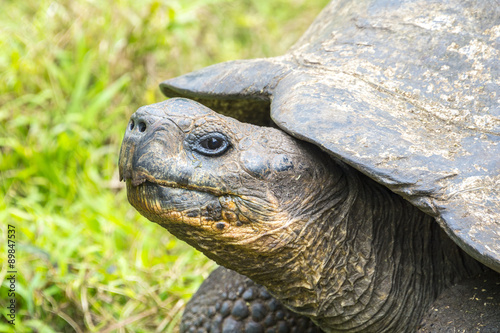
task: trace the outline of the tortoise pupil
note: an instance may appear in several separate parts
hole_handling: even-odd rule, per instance
[[[205,143],[205,148],[212,150],[215,150],[221,147],[223,141],[217,138],[211,137],[212,138],[207,138],[204,143]]]

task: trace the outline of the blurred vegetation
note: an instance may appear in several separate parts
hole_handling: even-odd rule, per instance
[[[185,302],[214,267],[204,256],[175,239],[164,230],[139,215],[127,202],[125,190],[118,180],[117,163],[120,143],[128,118],[139,106],[164,100],[156,86],[163,80],[215,63],[235,59],[280,55],[297,40],[327,1],[319,0],[232,1],[226,0],[146,0],[142,1],[126,0],[107,1],[91,0],[27,1],[3,0],[0,18],[0,196],[0,260],[2,264],[0,274],[0,332],[14,332],[14,327],[6,322],[9,283],[6,279],[7,267],[7,227],[12,224],[16,231],[16,298],[18,303],[15,332],[175,332]]]

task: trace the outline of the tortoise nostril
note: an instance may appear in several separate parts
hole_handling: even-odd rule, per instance
[[[139,121],[138,127],[140,132],[144,132],[145,131],[147,126],[146,127],[146,123],[141,121],[140,123]]]
[[[135,125],[134,121],[132,120],[130,120],[129,125],[129,129],[132,130],[133,130],[133,129]]]

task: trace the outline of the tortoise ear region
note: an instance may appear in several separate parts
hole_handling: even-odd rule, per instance
[[[292,159],[290,158],[285,154],[280,154],[275,156],[272,160],[271,165],[272,170],[276,172],[281,172],[290,171],[294,169],[294,165]]]
[[[240,157],[243,168],[250,174],[255,177],[261,179],[268,179],[273,174],[290,171],[294,169],[294,165],[292,159],[285,154],[271,155],[266,156],[266,154],[264,153],[252,151],[245,151],[241,153]]]
[[[240,156],[241,164],[244,170],[254,177],[261,179],[267,178],[270,175],[271,171],[269,160],[264,154],[254,151],[248,150],[242,152]]]

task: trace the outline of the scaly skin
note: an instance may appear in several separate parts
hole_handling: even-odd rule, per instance
[[[482,267],[464,253],[444,235],[435,221],[396,195],[339,161],[334,160],[312,145],[299,141],[276,129],[247,124],[219,115],[195,102],[183,99],[171,100],[141,108],[133,115],[120,152],[120,170],[122,179],[126,180],[129,201],[141,214],[164,227],[220,264],[247,276],[266,287],[278,299],[294,311],[308,316],[324,330],[330,332],[399,332],[415,330],[429,304],[449,285],[481,271]],[[228,147],[220,151],[201,148],[214,135]]]
[[[309,318],[297,314],[287,309],[278,301],[269,294],[266,289],[244,276],[221,266],[211,273],[188,303],[185,308],[180,326],[180,333],[209,332],[213,333],[220,332],[229,332],[234,333],[243,332],[248,333],[271,332],[310,333],[323,333]]]

